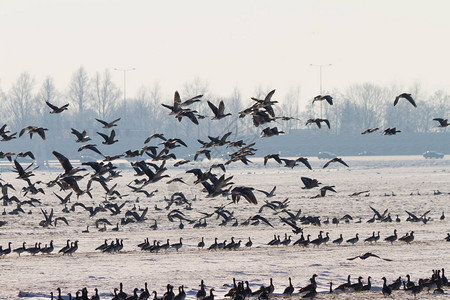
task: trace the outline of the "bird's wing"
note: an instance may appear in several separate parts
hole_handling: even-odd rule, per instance
[[[98,119],[96,119],[96,120],[105,126],[109,124],[105,121]]]
[[[53,155],[57,158],[63,168],[64,168],[65,172],[68,172],[72,170],[73,168],[68,158],[63,155],[60,153],[56,151],[52,151]]]
[[[106,135],[102,133],[98,132],[97,133],[106,141],[110,140],[108,139],[110,138]]]
[[[335,159],[331,159],[331,160],[325,163],[323,167],[324,168],[328,167],[334,160]]]
[[[346,167],[350,167],[346,164],[348,163],[346,163],[341,159],[340,158],[336,160],[338,162],[346,166]]]
[[[353,260],[360,257],[359,255],[351,258],[347,258],[347,260]]]
[[[297,161],[302,162],[308,169],[312,170],[312,168],[307,158],[301,157],[302,158],[298,158]]]
[[[219,113],[219,111],[217,107],[212,103],[208,100],[207,103],[210,108],[214,114],[215,115],[217,116]]]
[[[375,214],[376,214],[379,219],[381,219],[381,215],[377,210],[370,206],[369,206]]]
[[[78,131],[72,128],[70,129],[72,130],[71,133],[75,135],[76,135],[78,139],[82,139],[83,135]]]
[[[58,108],[58,107],[54,105],[47,101],[46,100],[46,104],[53,110],[57,110]]]

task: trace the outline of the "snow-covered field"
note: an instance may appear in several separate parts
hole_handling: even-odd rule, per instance
[[[142,288],[147,281],[150,291],[155,290],[162,295],[168,282],[176,287],[184,284],[188,299],[194,299],[201,280],[205,281],[208,290],[213,287],[217,298],[221,298],[231,287],[233,277],[238,281],[248,280],[253,291],[263,285],[267,286],[272,277],[275,287],[275,294],[281,294],[291,278],[297,294],[299,288],[308,284],[311,276],[317,273],[318,299],[369,299],[382,298],[381,288],[383,275],[391,282],[400,276],[405,280],[408,273],[415,282],[420,278],[430,278],[433,269],[450,269],[450,243],[444,240],[450,229],[449,180],[450,160],[428,160],[418,157],[344,157],[350,168],[333,164],[322,170],[325,161],[309,158],[314,170],[308,170],[302,165],[290,170],[271,161],[264,167],[261,159],[249,158],[256,163],[244,168],[241,163],[233,163],[227,169],[226,176],[233,176],[234,185],[244,185],[268,191],[277,185],[276,196],[267,199],[264,194],[255,191],[259,203],[255,206],[242,199],[236,204],[229,204],[224,208],[233,213],[239,224],[233,227],[234,220],[223,226],[219,226],[222,220],[215,214],[207,220],[207,228],[193,228],[193,224],[183,222],[184,229],[179,228],[179,221],[171,222],[167,219],[166,200],[175,192],[182,192],[189,200],[196,197],[192,202],[192,211],[173,204],[170,209],[180,209],[188,219],[197,220],[205,213],[213,213],[216,207],[230,203],[225,197],[210,199],[204,197],[201,186],[192,184],[195,178],[184,172],[193,165],[170,169],[167,173],[173,177],[182,176],[187,184],[177,183],[167,185],[164,180],[148,186],[147,191],[160,190],[151,198],[132,193],[126,184],[136,178],[132,170],[124,170],[121,177],[113,180],[124,198],[112,201],[119,204],[128,201],[120,215],[110,217],[110,212],[101,212],[90,219],[88,212],[78,207],[75,212],[66,213],[52,191],[65,195],[57,186],[45,189],[45,194],[33,195],[43,203],[34,207],[23,205],[24,210],[33,214],[1,215],[0,220],[9,222],[0,229],[0,244],[5,249],[11,240],[13,249],[20,247],[24,241],[30,247],[40,241],[42,247],[53,239],[56,249],[51,255],[9,254],[0,259],[2,287],[0,291],[0,298],[14,299],[20,296],[30,299],[46,299],[60,287],[64,297],[86,286],[92,296],[95,288],[99,288],[101,299],[110,299],[114,290],[122,281],[125,292],[131,294],[135,287]],[[328,232],[331,240],[325,245],[305,248],[291,245],[300,237],[293,234],[290,227],[282,223],[279,217],[286,217],[287,213],[266,208],[258,212],[264,201],[282,201],[289,198],[288,211],[295,213],[301,208],[301,216],[320,216],[322,226],[305,226],[303,234],[316,238],[320,231]],[[346,281],[348,274],[354,283],[360,275],[366,284],[368,275],[373,279],[371,292],[327,294],[330,280],[335,287]],[[149,207],[145,222],[119,226],[119,232],[111,231],[127,209]],[[324,185],[334,185],[337,193],[327,193],[326,197],[311,199],[319,190],[302,190],[301,176],[316,178]],[[177,243],[182,236],[183,247],[177,252],[173,249],[152,253],[140,250],[137,245],[145,240]],[[53,208],[55,217],[66,217],[70,226],[60,223],[55,227],[44,228],[38,225],[43,218],[41,207],[48,212]],[[206,249],[215,239],[242,241],[241,247],[234,251],[221,250],[211,251]],[[101,253],[93,250],[107,239],[109,243],[116,238],[123,239],[124,248],[120,253]],[[104,190],[94,182],[93,201],[86,194],[77,199],[87,205],[100,205],[104,200]],[[399,236],[414,230],[415,240],[410,244],[397,241],[392,245],[383,239],[393,233],[396,228]],[[17,191],[10,191],[10,195],[16,195],[22,200],[28,199],[19,192],[25,182],[14,179],[13,172],[2,172],[0,178],[15,185]],[[366,223],[374,215],[369,205],[381,212],[387,209],[394,221]],[[67,239],[79,241],[79,249],[71,256],[57,253],[65,244]],[[280,235],[282,240],[285,234],[292,235],[292,243],[287,246],[267,246],[274,235]],[[264,224],[243,226],[245,219],[257,214],[267,218],[274,228]],[[55,178],[60,171],[36,170],[34,180],[48,181]],[[407,222],[406,210],[419,216],[428,211],[429,222]],[[346,260],[366,252],[371,252],[392,261],[370,258],[366,260]],[[425,291],[417,296],[421,299],[445,299],[449,297],[450,289],[444,288],[446,295],[434,295]],[[107,218],[114,226],[107,226],[106,232],[99,232],[94,223],[99,218]],[[348,223],[342,221],[337,225],[322,223],[328,218],[340,218],[347,214],[354,218]],[[380,231],[381,240],[373,244],[362,242],[374,232]],[[412,299],[412,295],[399,291],[393,293],[394,299]],[[354,246],[344,241],[358,234],[360,239]],[[344,243],[338,246],[330,242],[343,234]],[[199,249],[197,245],[203,236],[207,247]],[[250,236],[254,244],[249,249],[244,246]],[[359,196],[349,197],[353,192],[370,191]],[[14,205],[5,207],[6,213],[14,209]],[[448,215],[444,220],[439,220],[443,211]],[[151,230],[155,219],[159,229]],[[77,201],[73,195],[69,207]],[[89,234],[83,232],[89,224]],[[402,222],[395,222],[397,215]],[[155,204],[163,210],[155,210]]]

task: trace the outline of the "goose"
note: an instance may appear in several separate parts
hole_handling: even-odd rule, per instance
[[[397,240],[397,231],[395,228],[394,233],[394,234],[385,238],[384,240],[387,242],[391,242],[389,243],[393,244],[393,242]]]
[[[20,256],[20,254],[24,252],[25,250],[26,252],[26,242],[23,242],[22,247],[17,248],[12,251],[16,253]]]
[[[197,247],[199,248],[203,248],[205,245],[204,238],[203,236],[201,240],[198,244]]]
[[[321,243],[322,245],[323,239],[322,235],[323,231],[320,231],[318,236],[319,237],[311,241],[311,244],[313,244],[318,247],[320,246]]]
[[[40,248],[41,243],[37,243],[36,242],[35,247],[27,248],[26,251],[30,253],[32,255],[34,255],[40,252],[41,249]]]
[[[87,225],[86,229],[81,232],[83,233],[89,233],[89,225]]]
[[[401,241],[407,242],[405,243],[410,244],[413,240],[414,242],[414,231],[412,231],[408,234],[410,235],[405,236],[403,240]]]
[[[390,296],[392,292],[391,288],[387,286],[386,282],[386,278],[384,277],[382,277],[383,283],[382,292],[384,296]]]
[[[308,292],[308,294],[316,289],[317,285],[315,278],[319,275],[315,274],[312,274],[314,275],[310,278],[310,284],[304,287],[299,290],[300,293]]]
[[[367,285],[363,285],[361,290],[364,291],[370,291],[371,289],[371,276],[368,277],[368,281]]]
[[[203,300],[214,300],[214,293],[213,295],[214,288],[212,288],[211,287],[209,296],[204,297]]]
[[[251,240],[250,236],[248,239],[248,240],[245,245],[247,247],[252,247],[253,243]]]
[[[354,238],[349,239],[345,242],[350,243],[353,245],[359,241],[359,236],[357,232],[356,235]]]
[[[126,300],[138,300],[139,296],[138,298],[137,291],[140,289],[136,288],[133,291],[133,295],[129,296],[123,299]]]
[[[363,287],[362,278],[360,275],[358,278],[358,282],[350,285],[349,288],[350,289],[354,290],[355,291],[361,291]]]
[[[333,105],[333,100],[332,96],[328,95],[317,95],[319,96],[315,96],[312,102],[314,104],[315,101],[321,101],[325,100],[327,102],[331,105]]]
[[[72,243],[71,247],[62,253],[65,254],[63,255],[67,254],[71,255],[77,251],[78,249],[78,240],[77,240],[73,243]]]
[[[206,102],[214,114],[214,118],[213,116],[212,120],[219,120],[226,117],[227,116],[231,115],[231,113],[224,114],[225,106],[223,101],[220,101],[219,106],[220,107],[217,107],[212,103],[209,101]]]
[[[444,128],[449,126],[450,124],[449,122],[448,124],[448,119],[439,118],[435,118],[432,120],[440,122],[438,123],[440,124],[436,127],[440,127]]]
[[[363,260],[367,259],[368,258],[373,257],[381,259],[387,261],[393,261],[390,259],[382,258],[377,255],[370,252],[366,252],[366,253],[350,258],[346,259],[349,260],[353,260],[357,258],[359,258]]]
[[[366,242],[373,243],[371,242],[375,241],[376,235],[375,236],[375,231],[373,231],[372,236],[369,237],[364,240],[364,242]]]
[[[206,296],[206,292],[204,282],[205,281],[201,280],[200,289],[201,290],[197,291],[196,296],[197,300],[200,300],[205,298]]]
[[[440,215],[440,219],[442,222],[445,218],[445,215],[443,211],[441,217]]]
[[[418,107],[417,106],[414,100],[411,96],[411,94],[407,93],[403,93],[397,96],[396,97],[394,101],[394,106],[396,106],[399,100],[403,98],[410,102],[414,107]]]
[[[320,130],[321,127],[321,122],[324,122],[328,127],[330,130],[330,123],[328,119],[324,119],[316,118],[315,119],[311,118],[312,119],[308,119],[305,125],[308,126],[309,124],[313,124],[315,123]]]
[[[167,284],[167,290],[163,296],[162,299],[165,300],[174,300],[172,299],[176,296],[175,295],[173,291],[173,286],[169,284]]]
[[[410,279],[410,275],[408,274],[407,273],[406,278],[407,276],[406,287],[409,288],[413,286],[415,286],[414,281],[413,283]]]
[[[41,253],[47,254],[51,254],[49,253],[53,252],[54,249],[53,240],[51,240],[48,247],[47,246],[43,248],[40,249]]]
[[[334,244],[338,244],[339,246],[343,241],[343,237],[341,233],[340,236],[340,237],[334,240],[333,241]]]
[[[347,163],[345,162],[340,158],[339,158],[336,157],[332,159],[324,164],[323,168],[324,168],[328,167],[331,163],[340,163],[345,166],[348,167],[349,167]]]
[[[351,285],[351,280],[350,282],[351,275],[348,275],[347,280],[347,282],[340,285],[336,288],[335,289],[335,290],[339,290],[344,291],[350,287]]]
[[[182,286],[179,286],[179,290],[178,294],[174,297],[174,300],[184,300],[186,298],[186,294],[184,290],[184,285],[180,285]]]
[[[369,134],[379,130],[379,128],[370,128],[368,129],[367,129],[360,134]]]
[[[97,133],[105,140],[102,143],[102,144],[107,145],[111,145],[119,141],[114,139],[116,134],[114,129],[113,129],[110,134],[109,136],[105,134],[98,132]]]
[[[10,254],[12,250],[11,247],[12,242],[8,242],[8,248],[4,250],[3,249],[0,253],[0,255],[6,255]]]
[[[288,296],[292,295],[292,294],[294,290],[294,288],[291,282],[291,277],[289,277],[289,284],[285,289],[283,293],[283,295],[287,295]]]
[[[402,282],[401,277],[398,277],[393,283],[388,285],[388,287],[392,290],[396,290],[400,289],[400,288],[402,284]]]
[[[417,297],[415,296],[423,290],[423,279],[419,279],[418,285],[414,285],[406,288],[405,291],[407,293],[413,294],[415,299]]]
[[[119,118],[111,122],[107,122],[99,119],[95,119],[99,122],[104,125],[103,128],[107,129],[111,128],[115,126],[117,126],[117,124],[116,123],[121,119]]]
[[[177,253],[179,249],[183,246],[182,241],[183,238],[181,236],[180,239],[179,243],[175,243],[171,245],[171,247],[176,249]]]
[[[63,300],[61,293],[61,289],[59,287],[57,288],[58,294],[58,295],[56,299],[59,300]]]

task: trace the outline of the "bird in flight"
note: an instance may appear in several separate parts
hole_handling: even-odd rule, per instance
[[[396,106],[398,102],[401,98],[403,98],[407,100],[415,107],[417,107],[417,106],[414,100],[411,96],[412,95],[407,93],[403,93],[399,95],[395,98],[394,102],[394,106]]]
[[[373,257],[387,261],[392,261],[392,259],[382,258],[379,256],[370,252],[366,252],[366,253],[350,258],[346,259],[349,260],[353,260],[357,258],[364,260],[370,257]]]
[[[99,119],[95,119],[99,122],[105,126],[102,127],[108,129],[118,125],[115,123],[117,122],[122,118],[119,118],[111,122],[107,122]]]
[[[47,101],[46,100],[46,104],[53,110],[49,112],[51,113],[49,114],[55,114],[62,113],[63,111],[68,109],[69,103],[66,104],[60,107],[58,107],[54,105]]]
[[[313,104],[316,101],[321,101],[325,100],[331,105],[333,105],[333,100],[332,100],[333,98],[329,95],[319,95],[315,97],[314,98],[312,102]]]
[[[440,124],[436,127],[446,127],[450,125],[448,122],[448,119],[436,118],[435,118],[432,120],[440,122],[438,123]]]

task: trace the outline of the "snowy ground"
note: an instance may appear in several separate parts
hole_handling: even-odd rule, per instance
[[[114,288],[122,282],[127,293],[147,282],[150,290],[155,290],[162,295],[168,282],[176,287],[184,283],[188,298],[193,299],[202,278],[209,289],[213,286],[219,299],[229,290],[233,280],[248,280],[253,291],[266,284],[273,278],[276,294],[281,294],[291,276],[297,293],[299,287],[307,285],[312,274],[317,274],[319,299],[369,299],[382,298],[381,289],[383,275],[391,282],[398,277],[410,274],[413,281],[430,277],[433,269],[443,268],[450,270],[450,243],[443,240],[450,230],[449,180],[450,160],[428,160],[418,157],[344,157],[350,168],[335,164],[326,169],[320,167],[326,162],[311,158],[312,172],[301,165],[292,169],[281,167],[271,161],[266,168],[259,159],[251,158],[255,163],[248,168],[234,162],[227,170],[227,176],[232,176],[236,185],[245,185],[268,191],[276,184],[276,196],[268,199],[261,193],[255,192],[260,203],[255,207],[244,200],[227,206],[240,223],[256,213],[264,202],[289,198],[289,210],[295,212],[301,209],[303,215],[320,216],[322,220],[348,214],[355,218],[349,224],[310,226],[304,229],[305,236],[311,233],[311,239],[316,238],[320,230],[329,233],[331,240],[337,239],[342,232],[345,241],[359,233],[360,241],[354,246],[344,243],[339,246],[329,243],[320,247],[274,246],[266,245],[276,235],[292,234],[292,241],[298,240],[299,236],[293,235],[289,227],[280,223],[279,216],[287,216],[265,208],[260,214],[268,219],[275,228],[262,224],[255,226],[220,226],[216,216],[209,218],[207,227],[198,229],[184,221],[184,229],[179,229],[179,222],[169,222],[166,210],[156,211],[153,206],[165,207],[164,196],[168,197],[175,192],[182,191],[189,200],[196,196],[192,211],[177,206],[190,220],[202,217],[201,212],[212,213],[215,207],[229,203],[226,198],[207,199],[202,196],[201,187],[192,184],[194,179],[183,172],[193,166],[168,170],[171,177],[182,176],[188,184],[167,184],[163,181],[150,185],[148,191],[159,189],[155,197],[147,198],[131,193],[125,185],[135,178],[131,170],[123,171],[123,177],[114,180],[122,194],[130,194],[121,200],[113,200],[119,203],[129,200],[126,207],[149,207],[146,222],[120,226],[119,232],[112,232],[109,225],[106,232],[99,232],[93,222],[99,218],[108,218],[114,226],[123,215],[111,217],[109,212],[103,212],[90,219],[87,212],[77,208],[76,212],[65,214],[52,191],[65,195],[56,188],[45,188],[46,193],[33,196],[42,201],[42,205],[35,207],[24,206],[26,212],[31,210],[33,214],[3,215],[0,219],[9,223],[0,228],[0,244],[5,249],[11,240],[13,249],[20,247],[25,240],[29,247],[40,241],[43,246],[53,239],[56,250],[50,255],[10,254],[0,259],[2,288],[0,298],[11,299],[19,298],[19,294],[28,299],[47,299],[59,286],[65,296],[86,286],[92,295],[97,287],[102,298],[110,299]],[[358,276],[373,278],[373,292],[326,295],[330,280],[336,286],[345,282],[349,273],[355,283]],[[208,247],[215,239],[230,241],[231,237],[244,244],[250,236],[254,244],[251,248],[240,247],[237,251],[210,251],[196,247],[203,236]],[[183,237],[183,246],[178,253],[172,249],[157,253],[141,252],[137,245],[147,239],[175,243]],[[319,190],[302,190],[300,176],[314,177],[325,185],[335,185],[337,192],[318,199],[311,199]],[[42,220],[41,207],[49,211],[53,207],[55,216],[66,216],[70,226],[63,224],[49,228],[42,228],[37,224]],[[124,250],[115,254],[99,253],[94,249],[106,239],[124,239]],[[388,208],[394,220],[399,215],[401,223],[366,223],[374,215],[369,205],[381,212]],[[410,245],[397,241],[392,245],[383,241],[396,228],[400,236],[414,229],[415,241]],[[78,200],[86,205],[99,204],[104,200],[104,190],[98,185],[94,185],[94,201],[85,195]],[[79,250],[71,257],[55,253],[64,246],[67,239],[79,241]],[[25,199],[18,191],[23,185],[12,172],[2,172],[0,178],[15,185],[17,191],[9,194]],[[406,222],[407,214],[405,210],[420,215],[430,210],[428,224]],[[350,261],[346,259],[368,251],[393,261],[385,261],[374,258]],[[50,181],[60,171],[37,171],[34,180]],[[381,240],[373,245],[361,242],[375,231],[380,231]],[[421,292],[419,299],[447,299],[450,292],[447,288],[446,295],[438,296]],[[410,299],[414,297],[401,291],[393,293],[395,299]],[[370,190],[370,196],[349,197],[352,192]],[[149,229],[155,219],[159,225],[157,230]],[[448,215],[444,221],[438,220],[443,211]],[[90,233],[81,233],[90,224]],[[6,213],[16,206],[7,206]],[[443,194],[433,195],[438,190]]]

